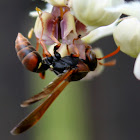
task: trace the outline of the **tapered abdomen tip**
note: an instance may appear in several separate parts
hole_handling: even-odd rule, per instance
[[[28,42],[28,40],[20,33],[18,33],[15,43],[16,41],[16,43],[26,41]]]

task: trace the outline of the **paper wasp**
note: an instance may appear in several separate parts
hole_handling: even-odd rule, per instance
[[[85,59],[80,58],[80,55],[78,50],[75,44],[74,45],[74,41],[80,38],[80,34],[76,39],[73,39],[73,43],[72,43],[74,52],[70,52],[69,49],[69,45],[67,45],[67,50],[69,55],[63,57],[59,54],[58,50],[61,45],[61,43],[53,36],[56,23],[63,18],[63,13],[60,19],[58,17],[57,19],[54,23],[54,27],[52,27],[52,34],[51,39],[57,44],[54,48],[54,56],[51,55],[47,49],[44,42],[42,38],[44,30],[44,23],[41,16],[42,12],[39,16],[42,24],[42,32],[40,37],[39,38],[39,44],[42,46],[45,57],[43,59],[37,51],[25,37],[20,33],[18,34],[15,47],[17,52],[17,56],[18,56],[22,64],[29,70],[33,72],[39,73],[43,73],[47,70],[49,69],[59,76],[58,77],[57,79],[56,79],[47,86],[43,91],[36,95],[25,101],[21,104],[22,107],[26,107],[31,104],[36,102],[46,97],[47,99],[18,124],[15,128],[12,129],[11,134],[15,135],[21,133],[25,131],[37,123],[51,104],[56,98],[71,81],[76,81],[80,80],[85,77],[88,73],[88,72],[93,71],[96,69],[98,63],[102,65],[113,65],[113,63],[105,63],[103,64],[99,62],[99,60],[107,58],[114,55],[119,52],[120,48],[120,47],[116,48],[118,49],[112,53],[101,58],[97,58],[95,53],[93,51],[91,46],[87,45],[84,46],[85,50],[82,52],[85,56]],[[37,9],[37,11],[41,11],[39,10]]]
[[[36,95],[25,101],[21,104],[22,107],[26,107],[31,104],[36,102],[46,97],[47,97],[47,99],[25,118],[10,132],[14,135],[19,134],[25,131],[37,123],[48,108],[51,104],[67,85],[72,81],[77,81],[81,79],[86,76],[89,71],[93,71],[96,69],[98,61],[99,60],[109,57],[119,52],[119,46],[117,50],[110,54],[102,58],[96,58],[95,54],[89,46],[85,47],[85,51],[86,59],[84,60],[79,58],[79,56],[77,55],[72,54],[68,56],[61,58],[61,56],[57,51],[57,44],[54,48],[54,56],[49,55],[46,57],[42,59],[38,52],[32,47],[30,43],[23,35],[19,33],[17,38],[16,41],[16,48],[17,54],[23,65],[29,70],[35,72],[42,72],[48,70],[46,69],[50,69],[55,72],[58,76],[58,78],[49,84],[43,91]]]

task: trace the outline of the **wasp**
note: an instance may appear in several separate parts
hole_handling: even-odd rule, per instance
[[[25,118],[14,128],[12,129],[11,134],[16,135],[21,133],[25,131],[37,123],[51,104],[63,90],[70,82],[74,81],[78,81],[80,80],[87,75],[88,72],[93,71],[96,69],[98,61],[102,59],[107,58],[118,53],[120,48],[119,47],[112,53],[101,58],[97,58],[95,53],[93,52],[91,47],[89,46],[85,46],[85,60],[79,58],[79,54],[73,54],[73,53],[67,56],[61,57],[61,55],[56,50],[60,47],[56,45],[54,48],[54,56],[52,56],[46,49],[47,53],[46,51],[47,56],[42,59],[40,55],[34,48],[28,40],[28,39],[24,37],[21,33],[19,33],[16,40],[16,44],[15,46],[17,53],[17,55],[24,66],[29,70],[36,73],[43,72],[49,69],[51,70],[58,75],[58,78],[57,78],[46,87],[45,87],[43,91],[25,101],[21,104],[22,107],[26,107],[46,97],[46,100],[34,110]]]

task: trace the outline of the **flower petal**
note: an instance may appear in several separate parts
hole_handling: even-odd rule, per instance
[[[75,24],[75,21],[73,16],[69,11],[65,13],[63,17],[63,20],[61,22],[61,31],[62,39],[68,41],[66,42],[72,43],[71,40],[72,42],[74,37],[75,39],[77,36]]]
[[[89,33],[89,34],[82,38],[80,39],[84,42],[87,43],[92,43],[106,36],[108,36],[112,34],[114,30],[114,28],[115,28],[118,21],[117,19],[115,22],[107,26],[103,26],[95,29]]]
[[[88,34],[88,32],[86,26],[79,21],[77,19],[76,24],[76,31],[78,35],[82,35],[80,36],[82,37]]]
[[[65,0],[42,0],[49,3],[53,5],[54,6],[67,6],[65,4]]]
[[[53,6],[51,4],[47,3],[46,5],[46,9],[42,10],[43,11],[50,13],[51,13]],[[34,17],[38,17],[38,12],[36,11],[31,11],[29,14],[29,16]]]
[[[133,72],[135,76],[139,81],[140,79],[140,52],[135,62],[134,68]]]
[[[116,6],[124,3],[124,0],[93,0],[72,0],[72,9],[74,13],[74,14],[78,20],[87,26],[103,26],[108,25],[112,23],[117,19],[118,19],[121,14],[120,12],[108,12],[105,8]]]
[[[123,20],[118,24],[114,30],[113,34],[114,40],[117,46],[120,46],[120,50],[128,55],[130,55],[132,57],[136,58],[140,51],[140,22],[137,18],[131,17],[126,17],[128,18],[124,18],[124,20]]]
[[[106,10],[110,12],[115,12],[113,13],[117,12],[120,12],[124,14],[129,15],[136,17],[140,19],[140,1],[134,1],[130,2],[125,2],[124,4],[114,7],[106,8]]]
[[[54,43],[54,41],[50,38],[52,34],[54,26],[53,27],[55,18],[51,13],[46,12],[42,12],[41,18],[42,18],[44,29],[43,33],[42,40],[44,40],[47,45],[50,45]],[[37,38],[41,38],[42,30],[42,25],[41,21],[39,17],[37,17],[34,28],[34,31],[35,35]],[[54,35],[57,39],[58,35],[57,28],[58,27],[56,23],[56,27],[54,31]]]

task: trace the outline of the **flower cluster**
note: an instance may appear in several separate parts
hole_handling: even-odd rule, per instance
[[[54,6],[51,13],[46,12],[42,12],[42,21],[41,23],[40,17],[37,18],[34,29],[34,32],[37,38],[42,37],[46,45],[51,45],[49,52],[53,53],[53,47],[55,43],[60,43],[56,41],[61,39],[61,46],[59,51],[63,56],[67,55],[66,46],[69,45],[70,47],[70,51],[72,52],[76,51],[73,45],[73,40],[79,35],[81,35],[80,39],[75,40],[74,43],[76,45],[82,59],[85,59],[84,52],[85,47],[88,44],[93,43],[101,38],[112,34],[115,42],[117,46],[120,46],[120,50],[130,56],[136,58],[134,69],[134,74],[136,78],[140,80],[140,26],[140,1],[125,2],[124,0],[45,0],[43,1],[48,2],[47,6],[50,4]],[[53,29],[53,25],[55,25],[51,23],[58,18],[61,14],[64,14],[59,28],[57,24],[59,20],[56,22],[55,29]],[[101,73],[104,67],[100,67],[97,72],[92,72],[92,75],[97,75]],[[124,14],[128,16],[124,18],[119,17]],[[64,13],[59,10],[61,5]],[[33,16],[37,14],[33,13],[33,12],[29,14]],[[98,50],[99,54],[102,54],[101,51]],[[52,31],[54,36],[52,37]],[[41,28],[44,26],[44,29]],[[42,26],[42,22],[44,25]],[[42,34],[42,30],[44,30],[43,32]],[[58,31],[61,30],[61,32]]]

